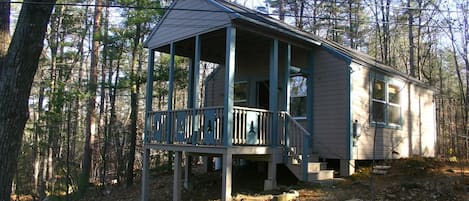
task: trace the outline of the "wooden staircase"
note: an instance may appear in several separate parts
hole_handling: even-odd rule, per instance
[[[281,118],[281,122],[284,126],[285,138],[284,149],[285,147],[284,163],[299,180],[313,182],[317,181],[332,180],[334,176],[334,170],[327,170],[327,163],[323,162],[319,162],[319,155],[312,153],[311,144],[312,140],[311,135],[306,129],[288,114],[289,113],[283,112]]]
[[[307,163],[302,163],[302,157],[290,157],[286,165],[288,168],[299,180],[311,182],[323,181],[332,180],[334,177],[334,170],[327,170],[327,162],[319,162],[319,159],[316,154],[312,154]],[[306,164],[307,167],[304,169],[302,164]],[[306,171],[307,177],[302,173]]]

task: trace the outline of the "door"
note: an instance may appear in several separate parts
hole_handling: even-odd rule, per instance
[[[269,80],[263,80],[265,81],[260,81],[256,82],[257,92],[257,107],[261,109],[265,109],[268,110],[269,108]]]

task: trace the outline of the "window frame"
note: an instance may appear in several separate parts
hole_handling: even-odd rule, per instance
[[[306,90],[305,88],[306,93],[304,96],[294,95],[292,95],[292,88],[293,88],[291,80],[289,80],[290,84],[289,85],[289,106],[289,110],[288,112],[292,115],[293,119],[300,120],[306,120],[307,118],[307,111],[305,111],[304,115],[300,116],[294,116],[292,112],[292,99],[295,98],[304,98],[307,105],[307,100],[308,95],[307,92],[308,92],[307,87],[308,87],[307,82],[308,76],[304,73],[299,72],[297,73],[291,73],[289,77],[289,79],[291,79],[295,77],[303,77],[305,80],[305,84]],[[306,104],[305,106],[305,110],[307,110],[306,108],[307,106]]]
[[[236,81],[234,84],[233,92],[234,91],[233,103],[238,106],[248,106],[249,98],[249,82],[245,80],[240,80],[242,81]],[[236,90],[238,84],[238,86],[243,85],[245,85],[245,99],[241,99],[237,100],[236,97]]]
[[[401,93],[404,86],[403,82],[392,77],[376,74],[371,77],[370,84],[370,102],[369,106],[370,124],[372,126],[388,128],[397,129],[402,129],[403,122],[402,111],[402,97]],[[381,81],[384,85],[384,100],[376,99],[374,97],[374,89],[376,81]],[[374,118],[374,107],[373,107],[375,103],[379,103],[384,105],[383,108],[383,121],[375,121]],[[392,107],[397,107],[399,111],[399,119],[397,123],[392,121],[390,116],[390,112]],[[398,102],[390,102],[390,86],[394,87],[398,90],[397,93],[399,98]]]

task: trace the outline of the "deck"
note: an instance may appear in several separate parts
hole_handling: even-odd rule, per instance
[[[147,135],[145,141],[146,148],[176,151],[183,151],[196,153],[219,154],[224,154],[228,148],[233,154],[250,155],[268,155],[282,149],[289,155],[301,155],[310,151],[308,141],[306,138],[310,137],[308,132],[286,112],[282,112],[274,113],[267,110],[234,106],[233,111],[232,132],[223,134],[225,122],[223,107],[215,107],[192,109],[165,111],[153,111],[148,113],[147,118]],[[225,138],[231,138],[227,141]]]
[[[276,166],[280,163],[286,164],[299,179],[306,181],[310,178],[320,178],[314,175],[322,175],[320,170],[310,173],[310,166],[319,164],[310,163],[311,150],[310,145],[311,141],[310,134],[295,120],[286,112],[272,112],[268,110],[235,106],[231,112],[224,111],[225,107],[214,107],[165,111],[151,111],[146,113],[146,134],[144,140],[144,148],[147,158],[151,149],[174,151],[175,155],[174,166],[173,200],[179,200],[181,192],[183,151],[188,155],[206,155],[217,156],[222,159],[222,200],[231,200],[231,180],[233,159],[239,158],[268,161],[268,175],[264,184],[264,189],[269,190],[276,187]],[[144,169],[144,175],[143,189],[148,185],[148,169]],[[225,113],[232,114],[232,118],[225,118]],[[144,160],[144,167],[149,167],[148,160]],[[185,181],[190,181],[189,174],[185,174]],[[190,171],[190,165],[184,167],[186,172]],[[327,172],[327,177],[333,177],[332,172]]]

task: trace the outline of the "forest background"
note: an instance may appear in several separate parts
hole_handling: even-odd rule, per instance
[[[42,199],[49,195],[65,195],[68,199],[70,192],[79,195],[84,193],[90,184],[105,186],[116,183],[131,186],[140,176],[144,114],[144,93],[148,52],[142,47],[145,40],[169,6],[171,1],[159,0],[69,0],[47,1],[36,0],[14,1],[0,0],[0,63],[6,57],[9,43],[14,44],[11,31],[27,25],[17,13],[22,6],[29,5],[31,9],[48,7],[52,8],[50,16],[44,15],[48,20],[43,43],[44,47],[40,53],[37,68],[30,91],[23,91],[28,97],[29,118],[17,140],[11,140],[3,131],[0,140],[3,144],[0,154],[9,156],[16,165],[12,171],[2,171],[2,178],[12,177],[12,182],[0,180],[0,189],[9,188],[16,194],[32,194]],[[469,18],[468,14],[469,2],[463,0],[297,0],[268,0],[254,8],[308,32],[358,50],[375,57],[382,62],[432,86],[436,91],[435,100],[438,132],[437,153],[439,157],[467,160],[469,156]],[[155,110],[164,110],[167,104],[168,55],[158,54],[159,60],[155,67],[154,95],[156,99]],[[173,100],[175,108],[184,108],[187,102],[188,60],[177,56],[175,79],[176,93]],[[170,153],[153,153],[151,168],[170,168],[171,160]],[[201,74],[202,80],[213,70],[214,65],[203,65]],[[6,143],[18,147],[18,152],[4,149]],[[235,3],[255,5],[249,0],[239,0]]]

